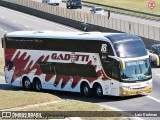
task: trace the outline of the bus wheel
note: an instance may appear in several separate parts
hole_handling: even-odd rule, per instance
[[[35,91],[41,91],[42,89],[42,85],[40,80],[38,79],[37,78],[34,82],[34,87]]]
[[[99,84],[95,86],[95,93],[97,97],[102,98],[103,96],[103,92],[102,88]]]
[[[87,83],[83,83],[85,84],[82,84],[81,88],[81,92],[84,96],[89,97],[91,96],[91,89]]]
[[[31,83],[29,79],[30,78],[25,77],[27,78],[24,79],[23,86],[26,90],[30,90],[31,88]]]

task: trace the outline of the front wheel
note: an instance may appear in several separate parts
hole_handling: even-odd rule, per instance
[[[81,92],[84,96],[89,97],[90,97],[92,92],[91,89],[87,83],[83,84],[81,88]]]

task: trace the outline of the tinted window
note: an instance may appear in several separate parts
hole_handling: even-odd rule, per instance
[[[39,63],[41,68],[41,69],[43,73],[48,74],[55,74],[55,63],[49,62],[41,62]]]
[[[7,62],[5,62],[8,69],[8,71],[12,70],[14,65],[13,66],[13,61],[7,60],[5,61]]]
[[[137,57],[143,56],[147,55],[147,52],[145,47],[143,43],[141,42],[143,41],[138,40],[135,40],[131,41],[124,41],[115,43],[114,46],[115,49],[118,57],[126,58]]]
[[[56,67],[55,71],[56,69],[56,74],[59,75],[73,76],[77,75],[76,74],[76,67],[75,69],[76,65],[75,67],[76,64],[70,63],[55,63],[55,69]]]
[[[95,67],[92,65],[81,64],[67,63],[61,63],[45,62],[41,62],[40,65],[43,73],[46,74],[54,74],[59,75],[74,76],[88,77],[92,77],[97,78],[97,74],[95,70]]]
[[[102,44],[108,44],[108,50],[110,53],[111,56],[113,54],[113,50],[110,51],[111,47],[109,44],[103,41],[91,40],[83,40],[65,39],[61,39],[43,38],[7,38],[6,41],[6,48],[21,49],[38,50],[45,50],[62,51],[80,52],[95,53],[101,53],[101,50]]]
[[[118,61],[112,58],[108,58],[108,60],[107,61],[103,61],[102,64],[105,72],[108,77],[118,80],[120,80],[120,74],[119,67],[120,69],[119,62]]]
[[[96,11],[103,11],[103,9],[101,8],[96,8]]]
[[[95,67],[92,65],[88,65],[82,64],[84,65],[80,64],[77,64],[76,67],[76,71],[78,76],[85,77],[92,77],[96,78],[97,76],[97,72],[96,74]]]
[[[124,41],[128,40],[126,41],[130,40],[134,40],[132,41],[137,40],[142,40],[140,38],[136,36],[131,34],[121,33],[119,34],[113,34],[106,36],[113,44],[117,42]]]
[[[151,50],[153,53],[160,54],[160,46],[152,46]]]

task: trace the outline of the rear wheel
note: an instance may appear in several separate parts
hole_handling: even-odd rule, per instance
[[[34,90],[37,91],[42,91],[42,85],[40,80],[38,79],[37,78],[34,82]]]
[[[103,92],[102,88],[99,84],[95,86],[95,93],[97,97],[102,98],[103,96]]]
[[[83,83],[85,84],[82,84],[81,88],[81,92],[84,96],[89,97],[90,97],[92,92],[91,89],[87,83]]]
[[[30,80],[28,79],[30,78],[25,78],[23,83],[23,87],[27,90],[30,90],[32,85],[31,84]]]

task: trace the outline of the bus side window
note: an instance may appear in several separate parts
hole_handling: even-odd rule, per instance
[[[85,77],[97,78],[97,74],[95,70],[95,67],[92,65],[90,65],[86,64],[88,65],[84,64],[77,64],[76,67],[76,72],[78,76]]]
[[[106,44],[108,45],[108,55],[113,56],[114,56],[114,53],[112,48],[110,44],[111,43]]]
[[[59,75],[73,76],[77,75],[76,74],[76,72],[75,65],[77,64],[69,63],[55,63],[56,74]]]
[[[95,67],[92,65],[77,64],[71,63],[62,63],[46,62],[40,62],[40,66],[41,68],[43,73],[46,74],[54,74],[58,75],[73,76],[78,76],[76,75],[83,77],[90,77],[97,78],[97,74],[95,70]]]
[[[6,65],[8,69],[8,71],[12,70],[13,68],[13,61],[6,61]]]
[[[55,71],[55,64],[51,62],[41,62],[39,63],[41,68],[41,69],[44,74],[56,74]]]
[[[116,61],[112,59],[108,59],[108,61],[107,62],[103,62],[104,69],[107,76],[114,79],[119,79],[119,63]]]
[[[106,42],[108,43],[104,42],[106,43],[102,44],[101,49],[101,57],[102,61],[104,61],[109,60],[108,56],[114,56],[114,53],[112,48],[110,44],[111,43]]]
[[[119,65],[117,61],[112,61],[111,64],[112,65],[111,70],[111,77],[117,80],[119,79],[119,68],[118,70],[119,66]]]

